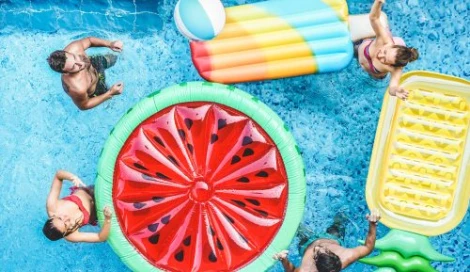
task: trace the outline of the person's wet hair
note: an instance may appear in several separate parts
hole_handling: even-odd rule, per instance
[[[56,241],[64,237],[64,234],[55,227],[52,222],[53,219],[48,219],[44,225],[43,230],[44,235],[50,240],[52,241]]]
[[[317,252],[314,256],[315,264],[316,262],[316,267],[319,272],[336,272],[341,270],[342,266],[340,258],[335,254],[327,249],[326,248],[324,253]]]
[[[52,69],[57,72],[62,73],[64,72],[63,69],[65,65],[66,59],[66,52],[62,50],[57,50],[53,52],[52,52],[48,58],[47,57],[47,61],[49,65],[51,68]]]
[[[391,48],[393,48],[397,49],[396,59],[394,64],[392,64],[392,66],[397,67],[402,67],[406,66],[409,62],[412,62],[418,59],[419,55],[419,54],[416,48],[408,47],[400,45],[395,45]]]

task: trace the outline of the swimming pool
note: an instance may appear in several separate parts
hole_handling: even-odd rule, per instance
[[[86,183],[93,183],[100,152],[109,132],[126,110],[154,90],[185,81],[200,80],[191,63],[188,44],[176,30],[172,20],[172,11],[176,0],[144,1],[94,1],[90,0],[72,1],[64,6],[60,0],[42,1],[13,1],[0,1],[0,139],[0,167],[2,182],[0,193],[0,232],[2,236],[0,246],[2,271],[127,271],[126,267],[106,243],[95,245],[46,241],[41,231],[46,215],[44,207],[51,180],[56,170],[62,168],[79,174]],[[325,230],[337,211],[343,211],[348,217],[345,242],[346,246],[357,246],[357,240],[365,237],[367,230],[364,188],[374,136],[386,83],[369,79],[353,61],[345,70],[335,73],[235,85],[256,96],[274,110],[288,125],[302,151],[307,173],[307,203],[303,222],[316,231]],[[438,0],[426,1],[409,0],[405,1],[388,1],[385,8],[394,32],[404,37],[408,44],[420,48],[421,58],[405,70],[423,69],[440,72],[470,79],[470,60],[468,49],[470,30],[468,26],[470,3]],[[79,112],[62,90],[59,75],[50,70],[45,60],[51,51],[62,48],[72,40],[92,34],[107,39],[122,39],[125,48],[117,63],[107,74],[109,82],[124,81],[126,86],[123,94],[88,112]],[[470,221],[468,213],[461,224],[451,232],[431,239],[433,246],[441,253],[456,257],[456,261],[450,264],[436,263],[435,268],[440,271],[466,271],[470,266]],[[372,0],[348,1],[351,14],[368,12]],[[374,271],[371,267],[355,263],[346,271]],[[291,259],[298,263],[297,240],[291,244]],[[257,1],[232,0],[223,2],[227,6]],[[381,225],[378,230],[378,237],[385,235],[389,230]],[[278,263],[271,271],[284,271]]]

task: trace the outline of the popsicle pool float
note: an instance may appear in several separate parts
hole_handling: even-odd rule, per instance
[[[169,87],[151,94],[128,111],[111,132],[100,157],[95,189],[97,208],[112,207],[114,212],[108,242],[124,263],[133,271],[264,271],[276,262],[270,256],[288,247],[302,218],[305,201],[305,173],[301,155],[293,137],[279,117],[264,104],[254,97],[231,86],[202,82],[190,82]],[[104,220],[100,213],[99,220]]]
[[[437,271],[431,266],[430,261],[452,261],[453,258],[442,255],[433,249],[427,237],[441,235],[451,230],[459,224],[467,212],[470,194],[470,82],[460,78],[424,71],[417,71],[404,74],[401,79],[401,85],[410,92],[409,99],[405,102],[385,95],[374,144],[366,187],[366,197],[369,208],[378,208],[383,216],[381,222],[392,229],[390,233],[376,242],[376,248],[382,251],[380,255],[362,259],[362,262],[380,267],[379,271]]]
[[[347,66],[353,57],[353,48],[348,27],[348,9],[346,1],[342,0],[275,0],[226,8],[226,24],[222,31],[215,39],[205,42],[198,42],[194,41],[190,43],[193,62],[201,77],[209,81],[223,83],[231,83],[264,80],[318,73],[337,71]]]

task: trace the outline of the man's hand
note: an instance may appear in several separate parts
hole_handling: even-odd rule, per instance
[[[123,92],[124,84],[121,82],[117,82],[119,83],[114,84],[110,89],[109,91],[111,95],[119,95]]]
[[[107,205],[105,208],[104,206],[103,213],[104,215],[106,220],[110,220],[112,216],[112,214],[113,214],[111,210]]]
[[[112,42],[111,43],[109,46],[110,49],[116,52],[121,52],[123,48],[123,44],[122,41],[117,40]]]
[[[385,4],[385,0],[374,0],[383,4]]]
[[[371,211],[371,214],[366,215],[367,220],[371,223],[375,223],[373,224],[377,225],[381,217],[380,214],[381,213],[377,210],[379,209],[373,209],[375,210]]]
[[[288,250],[284,250],[280,252],[273,255],[272,258],[276,260],[282,261],[282,260],[286,259],[289,251]]]

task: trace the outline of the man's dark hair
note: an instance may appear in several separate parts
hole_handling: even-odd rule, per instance
[[[48,219],[44,225],[43,230],[44,235],[49,239],[49,240],[54,241],[58,240],[64,237],[64,234],[57,229],[53,224],[52,221],[54,219]]]
[[[332,252],[328,250],[327,250],[323,253],[319,252],[315,254],[314,258],[318,272],[337,272],[341,270],[342,266],[340,258],[335,254]]]
[[[62,50],[57,50],[53,52],[50,55],[47,59],[47,61],[50,67],[55,71],[61,73],[63,73],[63,69],[65,65],[66,59],[66,52]]]

